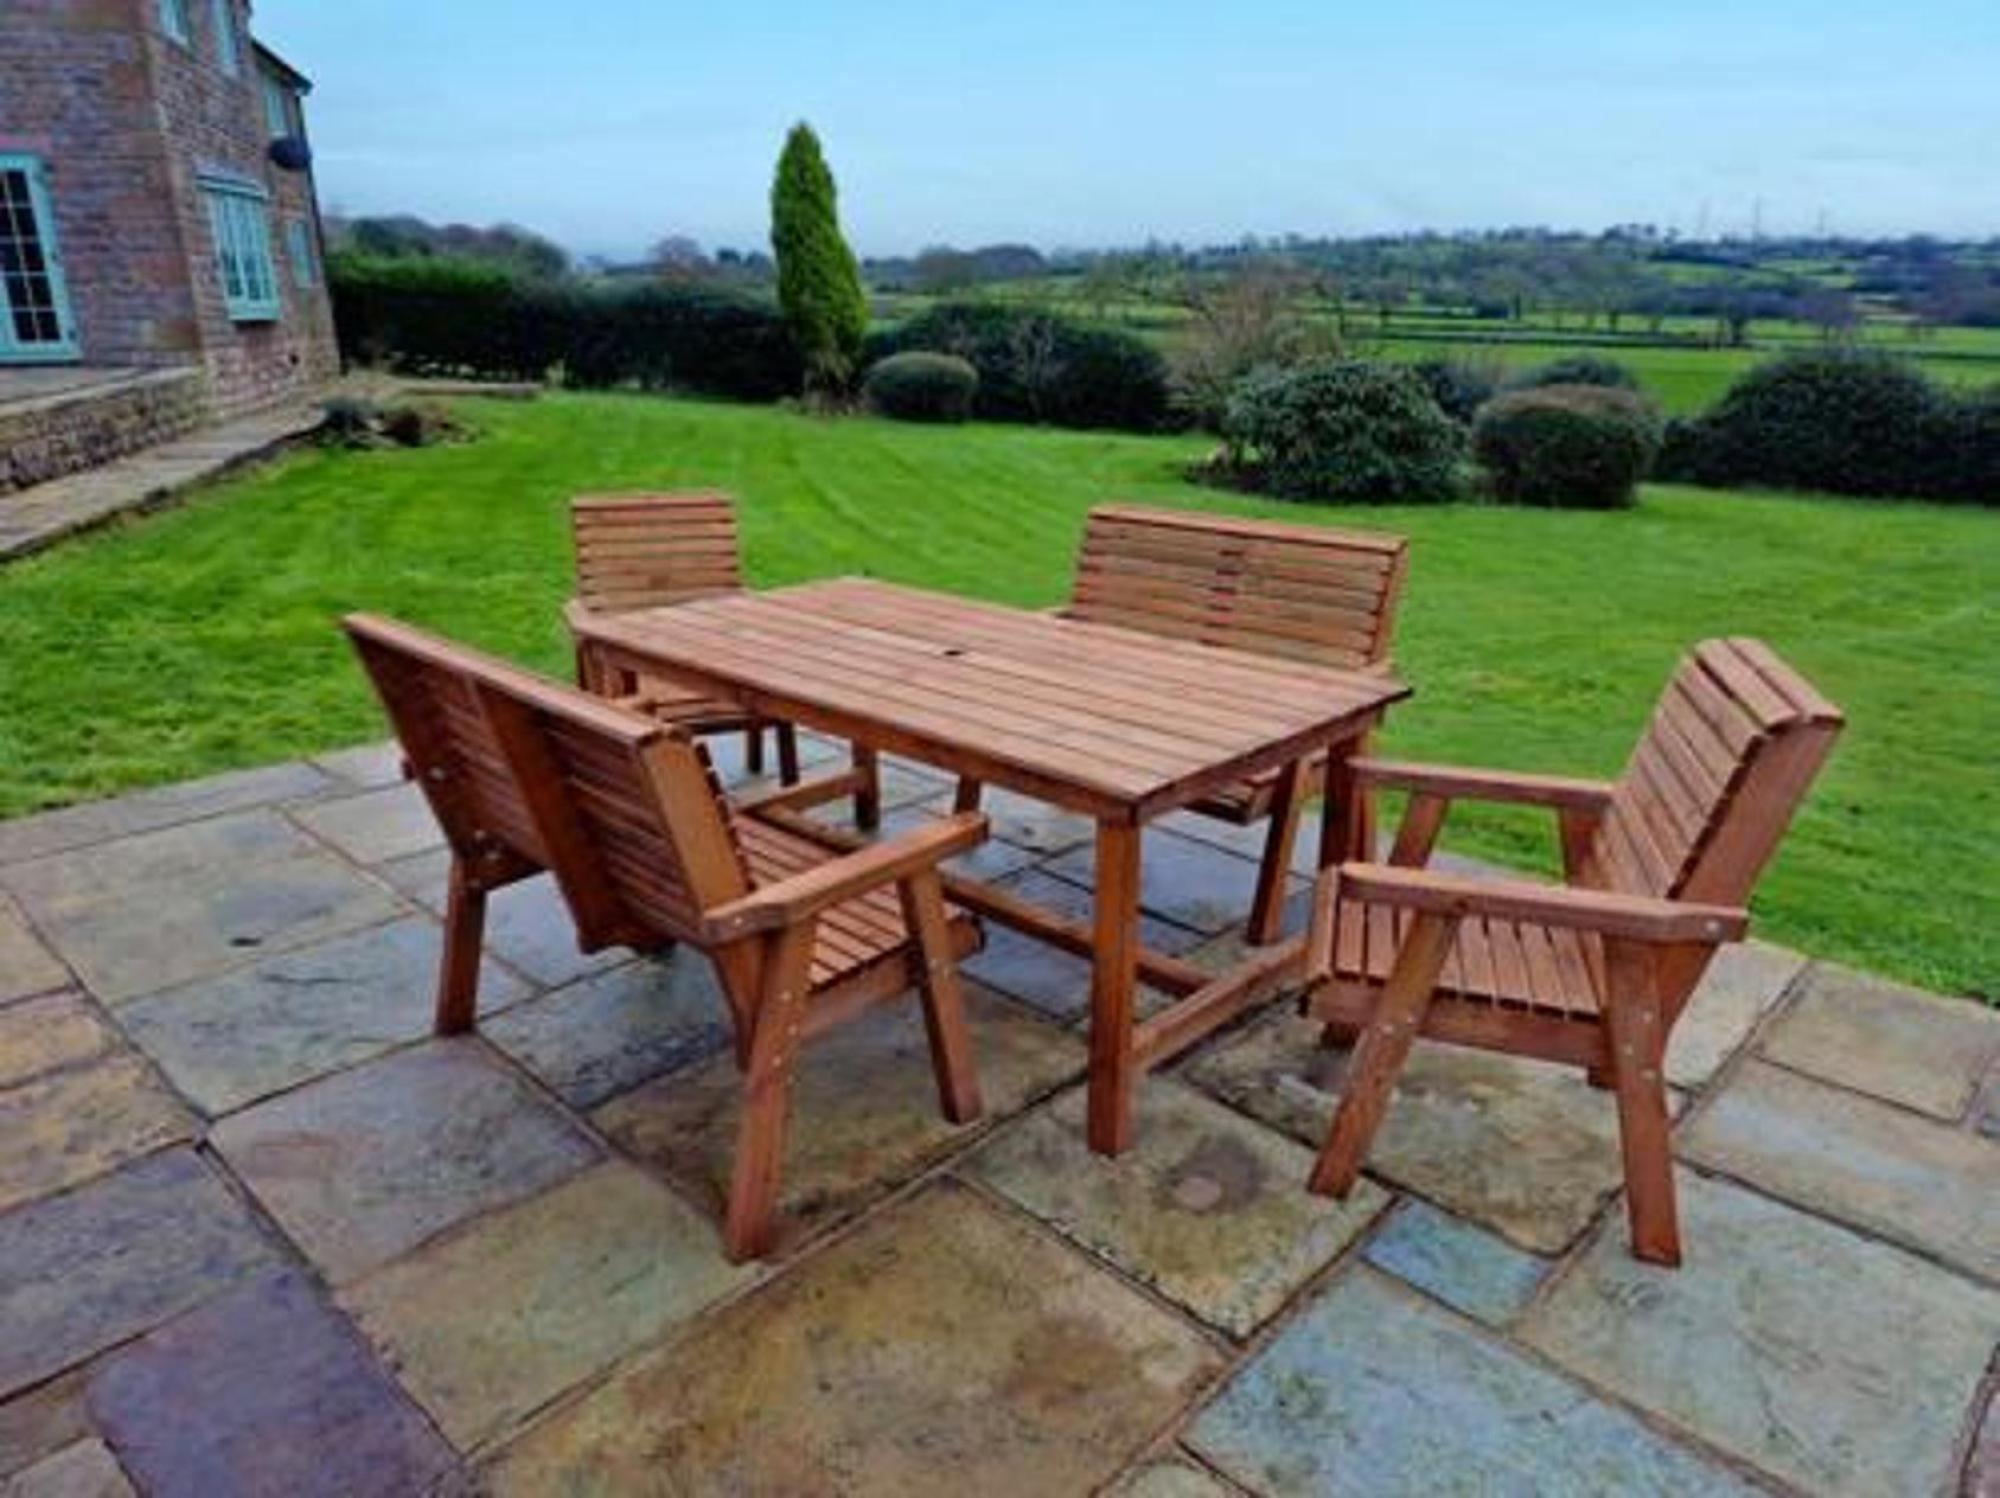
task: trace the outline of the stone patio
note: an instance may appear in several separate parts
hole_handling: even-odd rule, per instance
[[[1226,1495],[1350,1492],[2000,1494],[2000,1015],[1753,942],[1717,961],[1670,1053],[1688,1264],[1670,1273],[1627,1255],[1612,1105],[1569,1072],[1420,1045],[1357,1192],[1338,1204],[1302,1187],[1341,1083],[1343,1059],[1282,1005],[1248,1018],[1143,1085],[1138,1147],[1114,1163],[1082,1147],[1087,967],[1000,931],[967,972],[987,1118],[960,1129],[938,1118],[915,1006],[891,1005],[809,1047],[799,1074],[780,1253],[756,1267],[727,1264],[715,1231],[737,1104],[719,994],[700,959],[578,954],[555,892],[534,882],[495,899],[477,1036],[440,1042],[426,1028],[445,867],[434,828],[383,745],[0,824],[0,1494],[809,1493]],[[1203,963],[1227,961],[1252,883],[1255,840],[1181,818],[1147,836],[1147,939]],[[995,797],[995,840],[967,863],[1074,912],[1089,909],[1088,825],[1012,797]],[[945,780],[908,764],[889,776],[892,829],[948,809]]]

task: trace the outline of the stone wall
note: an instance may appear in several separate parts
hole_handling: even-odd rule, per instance
[[[180,436],[201,424],[207,413],[203,376],[198,369],[187,368],[136,374],[35,399],[0,404],[0,495],[101,464],[139,449]]]

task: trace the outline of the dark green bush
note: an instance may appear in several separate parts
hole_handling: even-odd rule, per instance
[[[339,339],[346,359],[413,373],[539,381],[558,368],[572,385],[603,388],[631,385],[760,400],[775,399],[798,389],[803,369],[789,332],[773,304],[726,291],[654,282],[600,285],[516,278],[492,266],[438,257],[388,260],[344,255],[329,257],[328,270]]]
[[[891,355],[870,367],[864,383],[864,395],[871,408],[883,415],[902,420],[949,423],[964,422],[971,413],[979,385],[979,374],[971,363],[954,355],[914,351]]]
[[[1639,389],[1639,381],[1625,365],[1605,356],[1584,353],[1563,356],[1527,370],[1505,382],[1506,390],[1520,390],[1556,386],[1576,386],[1583,385],[1630,390]]]
[[[1485,470],[1494,496],[1504,502],[1549,507],[1606,509],[1628,507],[1658,452],[1662,433],[1656,410],[1635,392],[1598,385],[1582,384],[1539,387],[1503,393],[1481,408],[1473,426],[1473,452]]]
[[[1286,369],[1255,371],[1240,383],[1228,406],[1224,433],[1257,486],[1288,497],[1354,501],[1442,501],[1457,497],[1463,430],[1442,411],[1421,377],[1407,367],[1359,360],[1325,360]]]
[[[974,365],[980,381],[973,412],[982,419],[1047,423],[1057,426],[1155,431],[1174,426],[1166,362],[1153,346],[1130,334],[1092,327],[1041,309],[990,302],[954,302],[937,305],[889,333],[871,339],[867,355],[876,358],[910,350],[953,354]]]
[[[1469,358],[1430,358],[1415,362],[1411,367],[1423,381],[1440,407],[1456,421],[1469,425],[1477,410],[1500,389],[1505,371],[1495,361]]]
[[[1830,347],[1790,353],[1745,373],[1713,409],[1697,420],[1670,453],[1669,475],[1713,486],[1759,485],[1877,496],[1947,495],[1953,486],[1951,475],[1955,403],[1912,364],[1878,351]]]
[[[1951,416],[1952,441],[1947,445],[1948,466],[1944,482],[1937,487],[1936,497],[1984,505],[2000,505],[2000,383],[1956,400]]]

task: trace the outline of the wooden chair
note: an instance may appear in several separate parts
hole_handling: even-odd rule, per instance
[[[736,515],[729,496],[711,492],[579,496],[570,504],[576,564],[576,596],[570,608],[612,614],[671,605],[743,589]],[[788,722],[770,723],[727,699],[712,697],[669,681],[606,670],[578,645],[578,684],[695,735],[743,731],[746,767],[753,776],[764,771],[764,728],[775,730],[780,784],[797,784],[800,775],[796,728]],[[879,781],[874,752],[857,748],[853,759],[861,781],[855,797],[856,823],[870,829],[879,821]]]
[[[1115,505],[1094,508],[1087,519],[1070,601],[1059,613],[1071,618],[1347,669],[1387,670],[1395,610],[1408,566],[1405,538],[1209,514]],[[1189,808],[1199,814],[1243,826],[1271,819],[1249,926],[1251,940],[1265,944],[1280,935],[1286,881],[1305,796],[1286,793],[1284,769],[1276,768],[1209,794]],[[967,782],[960,787],[959,809],[976,809],[979,789]],[[1323,779],[1323,760],[1306,784]]]
[[[1415,1036],[1583,1066],[1594,1084],[1616,1092],[1633,1252],[1641,1259],[1672,1265],[1681,1259],[1662,1061],[1671,1030],[1718,946],[1746,934],[1748,896],[1843,726],[1842,714],[1760,642],[1737,639],[1705,642],[1678,667],[1619,780],[1610,782],[1372,761],[1355,764],[1362,786],[1405,789],[1410,798],[1387,866],[1352,862],[1325,875],[1317,893],[1308,952],[1307,1011],[1326,1021],[1330,1044],[1359,1038],[1340,1105],[1311,1178],[1312,1190],[1339,1196],[1351,1189]],[[1450,804],[1460,797],[1545,807],[1557,814],[1565,884],[1457,878],[1425,869]]]
[[[451,848],[445,940],[436,1005],[437,1033],[460,1033],[473,1027],[485,899],[489,891],[547,869],[575,918],[584,951],[619,945],[652,951],[685,941],[712,959],[729,1007],[746,1093],[724,1235],[737,1260],[768,1252],[785,1128],[789,1080],[800,1044],[872,1004],[918,987],[944,1114],[958,1123],[981,1112],[955,963],[980,945],[976,922],[942,899],[938,864],[983,840],[983,818],[959,815],[844,856],[757,817],[757,806],[786,806],[808,796],[810,785],[777,791],[744,808],[724,800],[701,749],[677,728],[391,621],[356,614],[344,622]]]

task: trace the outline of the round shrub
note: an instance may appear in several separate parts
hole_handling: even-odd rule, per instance
[[[1463,430],[1442,411],[1422,379],[1408,367],[1357,360],[1323,360],[1290,368],[1257,370],[1240,382],[1228,405],[1223,432],[1263,488],[1287,497],[1355,501],[1442,501],[1457,497]]]
[[[1480,406],[1496,394],[1502,383],[1503,371],[1496,361],[1462,358],[1431,358],[1418,361],[1410,367],[1423,380],[1440,407],[1456,421],[1469,424]]]
[[[864,395],[871,408],[882,415],[901,420],[949,423],[964,422],[971,413],[979,385],[979,374],[971,363],[956,356],[913,350],[889,356],[870,367],[864,382]]]
[[[1713,486],[1760,485],[1862,495],[1921,495],[1935,493],[1946,480],[1940,472],[1940,453],[1949,450],[1954,413],[1952,400],[1911,364],[1879,351],[1835,347],[1793,352],[1748,371],[1695,426],[1675,455],[1675,475]]]
[[[1629,507],[1660,446],[1661,430],[1655,410],[1634,392],[1594,385],[1558,385],[1507,392],[1482,407],[1473,427],[1474,454],[1487,473],[1494,496],[1504,502],[1552,507],[1603,509]]]
[[[1563,356],[1525,371],[1506,382],[1505,389],[1519,390],[1558,386],[1593,386],[1636,391],[1639,387],[1638,380],[1626,366],[1605,356],[1583,353]]]
[[[1949,446],[1949,470],[1934,497],[1990,506],[2000,505],[2000,383],[1956,399],[1952,416],[1953,441]]]

